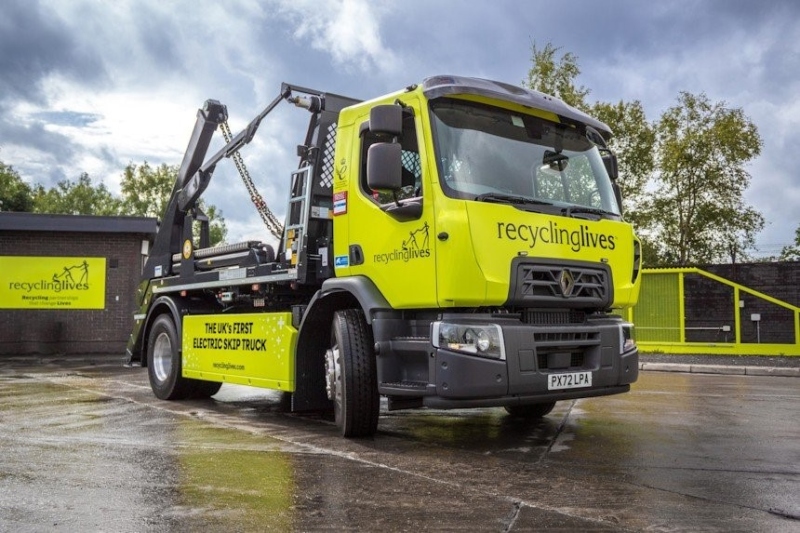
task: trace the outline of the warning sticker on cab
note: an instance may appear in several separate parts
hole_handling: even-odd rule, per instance
[[[347,212],[347,191],[343,191],[334,193],[333,198],[333,212],[334,216],[346,214]]]

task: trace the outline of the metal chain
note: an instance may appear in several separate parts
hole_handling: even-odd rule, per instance
[[[236,151],[231,156],[242,180],[250,195],[251,200],[255,206],[262,220],[265,224],[272,235],[279,240],[282,238],[283,230],[283,226],[274,215],[269,208],[258,191],[245,165],[240,153]],[[232,136],[230,128],[226,120],[220,124],[225,143],[230,143]]]

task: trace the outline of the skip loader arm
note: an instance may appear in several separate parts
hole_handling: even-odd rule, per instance
[[[208,186],[216,166],[224,158],[228,158],[252,141],[262,120],[284,99],[300,107],[304,107],[313,113],[318,113],[324,106],[324,93],[283,83],[280,94],[241,131],[209,159],[205,160],[210,143],[217,126],[227,121],[228,115],[226,106],[215,100],[207,100],[197,114],[197,119],[178,174],[175,185],[150,254],[142,275],[142,280],[148,280],[170,273],[172,255],[181,250],[181,243],[188,237],[186,227],[191,228],[191,224],[185,224],[186,215],[191,215],[195,218],[203,215],[197,211],[197,201]],[[310,95],[306,97],[292,97],[293,90]]]

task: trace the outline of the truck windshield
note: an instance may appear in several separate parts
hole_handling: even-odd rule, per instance
[[[443,98],[431,103],[440,178],[445,193],[454,198],[515,204],[526,209],[547,212],[578,213],[619,216],[620,210],[598,148],[575,128],[511,110],[458,100]]]

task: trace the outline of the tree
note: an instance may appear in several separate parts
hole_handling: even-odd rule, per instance
[[[798,226],[795,231],[794,243],[791,245],[783,247],[780,256],[780,260],[785,261],[796,261],[800,260],[800,226]]]
[[[209,204],[206,207],[201,199],[201,208],[205,213],[209,220],[209,234],[211,246],[214,246],[225,242],[227,235],[227,227],[221,211],[215,205]],[[195,229],[195,234],[199,234],[199,228],[196,222]]]
[[[170,166],[164,163],[153,169],[146,161],[140,165],[129,163],[124,170],[121,182],[121,190],[124,213],[133,216],[162,217],[167,204],[170,198],[179,170],[178,166]]]
[[[142,165],[130,164],[124,169],[121,184],[121,197],[114,195],[103,183],[95,184],[87,173],[82,173],[77,181],[66,179],[49,189],[39,184],[32,187],[23,181],[13,168],[0,162],[0,211],[24,211],[40,213],[84,215],[162,217],[170,198],[179,170],[178,166],[160,165],[154,168],[145,161]],[[211,246],[224,242],[227,235],[227,227],[221,210],[213,205],[207,204],[201,199],[198,206],[208,217]],[[199,234],[199,224],[195,224],[195,234]]]
[[[743,201],[743,194],[751,180],[743,166],[759,154],[762,142],[756,127],[740,109],[728,109],[724,103],[713,103],[704,95],[679,94],[678,105],[666,111],[656,123],[649,123],[640,101],[586,104],[590,89],[577,85],[575,80],[580,73],[577,57],[570,53],[555,57],[560,49],[548,44],[541,50],[533,43],[531,67],[524,85],[555,96],[605,122],[614,133],[608,145],[618,155],[620,174],[618,182],[623,195],[625,217],[635,225],[641,241],[644,264],[663,266],[728,260],[734,262],[747,257],[747,250],[754,248],[755,235],[765,226],[763,216]]]
[[[743,166],[760,153],[762,142],[756,127],[739,108],[727,108],[724,102],[711,103],[705,94],[696,95],[681,91],[677,105],[664,112],[656,125],[656,160],[658,176],[653,193],[641,205],[640,221],[658,247],[659,256],[674,259],[678,266],[741,258],[743,253],[753,246],[755,234],[764,227],[763,215],[744,203],[743,196],[751,178]]]
[[[653,147],[654,143],[654,130],[647,120],[642,105],[638,100],[630,103],[620,101],[616,104],[597,102],[590,105],[585,101],[591,91],[583,86],[576,86],[576,78],[581,73],[576,55],[566,53],[556,60],[556,54],[561,50],[548,43],[541,51],[534,42],[532,46],[531,67],[524,85],[532,89],[561,98],[564,102],[590,114],[608,125],[614,133],[608,145],[618,156],[620,177],[618,181],[623,195],[624,209],[629,220],[636,224],[636,208],[645,192],[645,186],[654,169]]]
[[[29,212],[33,210],[34,205],[31,186],[27,184],[11,166],[7,165],[0,161],[0,211],[25,212]]]
[[[529,70],[527,80],[523,80],[523,85],[527,87],[549,95],[558,97],[566,103],[581,110],[587,110],[586,99],[590,91],[583,86],[577,87],[574,81],[580,73],[576,55],[569,53],[564,53],[556,62],[555,55],[562,49],[549,43],[540,51],[534,42],[531,46],[531,66]]]
[[[177,165],[171,166],[163,163],[154,169],[146,161],[140,165],[130,164],[124,169],[121,183],[122,199],[122,213],[131,216],[145,216],[162,218],[172,194],[173,188],[178,177],[179,169]],[[227,227],[221,210],[212,204],[206,204],[202,198],[199,202],[199,209],[204,212],[209,220],[209,230],[210,242],[212,246],[223,243],[227,235]],[[194,231],[196,237],[199,233],[199,225],[196,222]]]
[[[654,152],[655,136],[654,127],[648,122],[640,100],[631,102],[620,101],[616,104],[597,102],[591,106],[590,114],[608,125],[613,130],[613,135],[609,142],[609,146],[618,157],[619,177],[617,181],[622,193],[624,211],[627,219],[638,226],[639,221],[639,212],[637,208],[647,196],[647,184],[652,178],[655,166]]]
[[[34,206],[33,211],[39,213],[85,215],[99,215],[112,216],[120,214],[121,201],[112,194],[102,182],[95,186],[87,173],[82,173],[78,180],[74,182],[68,179],[58,182],[56,186],[48,190],[40,185],[35,186],[33,194]]]

